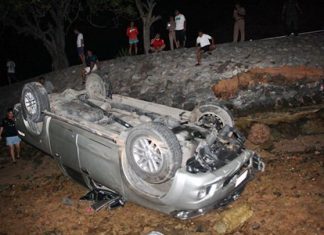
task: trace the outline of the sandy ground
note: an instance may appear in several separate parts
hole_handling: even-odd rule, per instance
[[[23,158],[15,164],[2,160],[0,167],[0,234],[107,234],[147,234],[151,231],[158,231],[164,234],[195,234],[199,235],[217,234],[215,227],[222,213],[230,211],[241,206],[248,206],[253,212],[252,216],[240,227],[231,232],[231,234],[267,234],[324,234],[324,150],[324,134],[302,136],[277,138],[271,150],[265,150],[249,142],[246,143],[248,147],[259,153],[267,164],[265,172],[257,174],[256,178],[248,184],[241,197],[226,208],[221,210],[215,210],[203,216],[190,220],[182,221],[136,205],[132,203],[127,203],[122,207],[112,210],[104,210],[94,213],[89,210],[90,203],[78,200],[83,195],[88,191],[62,174],[53,160],[30,146],[23,144]],[[294,147],[302,144],[309,147],[294,152]],[[5,149],[2,142],[1,155],[6,155]]]

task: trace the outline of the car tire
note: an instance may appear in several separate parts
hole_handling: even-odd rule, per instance
[[[202,126],[206,128],[210,128],[214,127],[218,130],[222,129],[225,125],[232,127],[234,126],[234,121],[232,115],[229,110],[225,107],[224,106],[212,103],[207,103],[205,104],[199,105],[198,107],[193,110],[193,116],[192,121],[196,123],[197,125]]]
[[[48,95],[46,90],[40,83],[36,82],[26,83],[22,90],[21,101],[23,116],[26,120],[30,122],[37,123],[43,121],[44,116],[43,111],[48,110],[46,111],[50,111],[50,105]]]
[[[173,177],[177,169],[181,166],[182,158],[182,153],[180,145],[175,135],[167,127],[160,123],[153,123],[153,122],[137,126],[129,132],[126,142],[126,155],[129,166],[130,165],[131,169],[140,179],[152,184],[158,184],[166,182]]]
[[[86,91],[88,98],[93,99],[99,99],[106,98],[107,93],[106,90],[106,85],[102,78],[97,74],[96,73],[92,73],[88,75],[86,79],[86,83],[85,85]]]

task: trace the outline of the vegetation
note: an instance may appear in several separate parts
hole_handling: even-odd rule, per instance
[[[47,50],[51,57],[53,67],[55,70],[64,68],[68,66],[68,61],[65,50],[65,36],[71,26],[79,16],[81,9],[81,3],[77,0],[1,0],[0,5],[0,16],[1,14],[0,22],[5,26],[13,28],[18,34],[22,34],[33,37],[35,39],[41,41],[43,45]]]
[[[103,11],[108,10],[120,17],[126,17],[132,19],[138,18],[138,17],[142,20],[143,28],[143,36],[144,48],[145,54],[148,54],[150,46],[150,29],[153,23],[162,18],[158,15],[154,15],[154,10],[157,4],[156,0],[89,0],[88,3],[91,14],[97,14]]]
[[[79,19],[81,14],[87,18],[88,22],[92,24],[92,17],[97,15],[104,14],[108,11],[112,12],[117,17],[125,17],[132,19],[141,18],[143,25],[143,30],[144,52],[148,54],[150,43],[150,28],[153,23],[161,18],[153,14],[156,4],[156,0],[88,0],[84,1],[74,0],[1,0],[0,5],[0,22],[3,26],[12,28],[19,34],[30,36],[37,40],[41,41],[51,57],[53,69],[56,70],[65,68],[69,65],[65,49],[65,44],[66,35],[75,21]]]

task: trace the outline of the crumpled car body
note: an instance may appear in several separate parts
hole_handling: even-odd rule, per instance
[[[100,76],[93,74],[88,77],[85,90],[79,91],[68,89],[61,93],[48,94],[40,84],[35,82],[26,84],[22,92],[21,102],[15,106],[16,125],[21,138],[49,155],[58,163],[63,173],[91,190],[96,189],[110,190],[119,194],[126,201],[132,201],[142,206],[174,216],[181,219],[186,219],[201,215],[214,208],[220,207],[237,198],[247,183],[257,171],[263,171],[264,163],[254,152],[244,148],[244,137],[235,129],[233,120],[227,109],[214,103],[203,104],[191,111],[184,110],[119,95],[110,95]]]

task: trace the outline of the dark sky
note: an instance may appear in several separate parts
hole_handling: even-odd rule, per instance
[[[167,40],[167,33],[165,28],[168,17],[173,14],[174,10],[178,9],[186,16],[187,22],[187,35],[188,41],[187,46],[194,46],[194,43],[198,29],[202,29],[207,33],[213,36],[217,43],[230,42],[232,38],[233,23],[232,14],[234,4],[234,0],[167,0],[159,0],[156,9],[156,13],[161,15],[162,19],[153,25],[152,29],[152,34],[158,32]],[[0,69],[0,85],[5,84],[6,80],[6,58],[11,58],[16,62],[18,78],[22,80],[47,72],[51,70],[51,65],[50,58],[41,43],[28,37],[17,35],[11,30],[1,30],[0,45],[1,50]],[[283,35],[284,31],[280,15],[282,10],[283,0],[242,0],[242,4],[247,9],[246,28],[247,39],[256,39],[274,36]],[[101,29],[92,27],[84,21],[80,21],[76,23],[77,27],[81,29],[85,37],[86,47],[95,51],[100,60],[113,59],[122,49],[127,48],[127,39],[125,35],[125,30],[129,21],[124,19],[114,20],[118,27],[112,27]],[[300,31],[307,31],[324,29],[324,0],[300,0],[299,3],[304,13],[300,16]],[[75,36],[71,31],[67,36],[66,41],[67,45],[66,49],[71,66],[77,64],[78,60],[75,47]],[[135,21],[141,29],[141,20]],[[112,25],[112,20],[107,17],[106,20]]]

